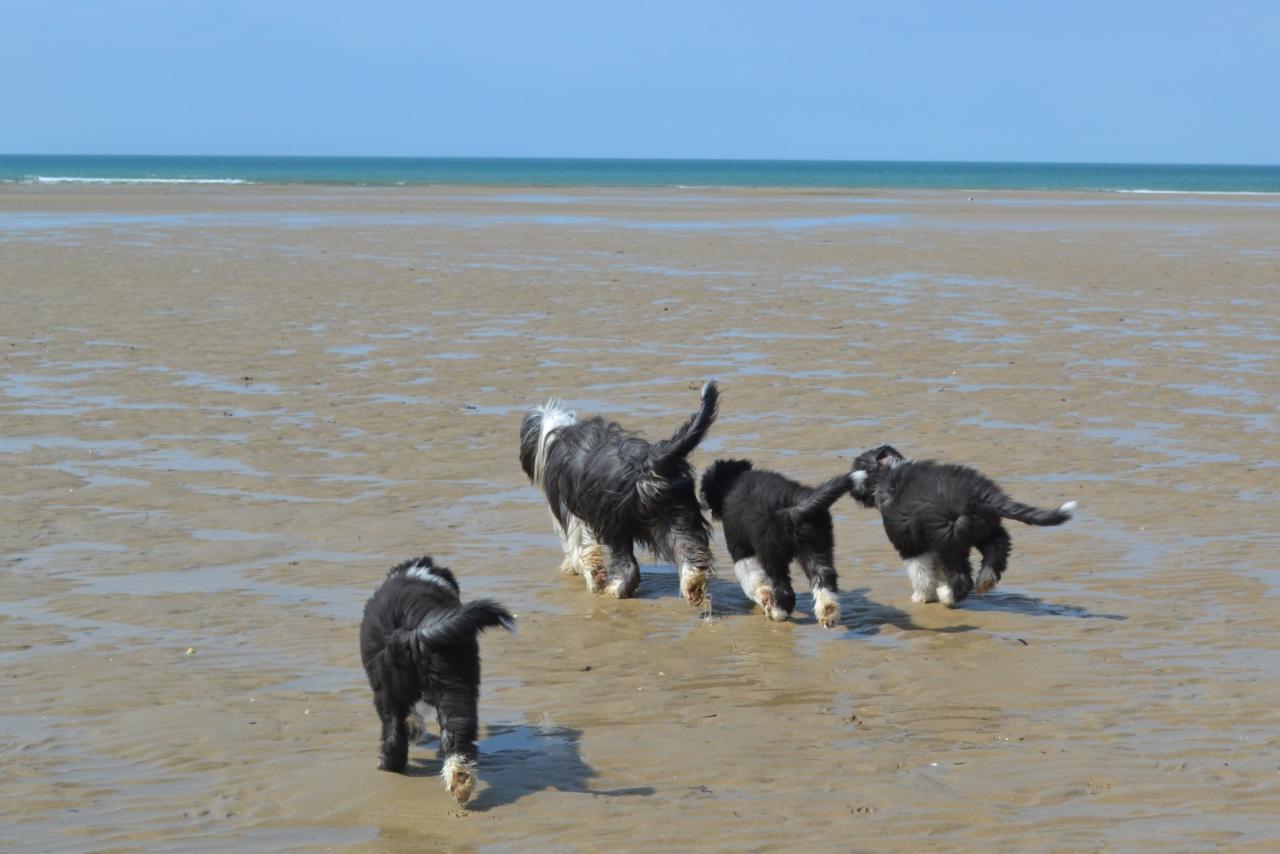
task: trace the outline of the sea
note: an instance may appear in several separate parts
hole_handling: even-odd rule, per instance
[[[1088,191],[1139,193],[1280,194],[1280,165],[1111,164],[1089,163],[846,161],[779,160],[342,157],[29,155],[0,155],[0,183],[45,184],[85,183],[194,184],[297,184],[394,186],[429,185],[528,187],[701,187]]]

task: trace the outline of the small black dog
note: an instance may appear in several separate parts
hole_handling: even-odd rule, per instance
[[[710,544],[710,527],[701,512],[695,493],[695,473],[686,458],[700,442],[717,415],[718,389],[713,381],[702,388],[700,409],[668,439],[652,443],[599,416],[582,422],[555,401],[530,409],[522,421],[520,459],[524,472],[545,494],[565,555],[561,571],[582,574],[591,593],[606,591],[619,599],[631,596],[640,584],[640,570],[633,551],[638,544],[678,566],[681,593],[693,606],[702,604],[714,572]],[[602,545],[610,550],[611,560],[606,574]]]
[[[393,566],[382,585],[366,603],[360,631],[361,659],[374,694],[374,704],[382,723],[381,769],[400,773],[406,767],[411,719],[416,702],[425,702],[436,709],[444,761],[441,776],[449,793],[462,805],[470,799],[477,781],[475,766],[480,665],[477,632],[498,625],[514,631],[514,616],[493,600],[479,600],[461,605],[457,580],[447,568],[434,565],[431,557],[420,557]]]
[[[995,586],[1004,574],[1012,542],[1001,521],[1006,518],[1037,526],[1060,525],[1071,518],[1077,502],[1069,501],[1055,510],[1043,510],[1011,500],[996,484],[972,468],[929,461],[906,460],[892,447],[884,444],[857,457],[853,465],[851,495],[866,507],[879,507],[887,536],[902,558],[913,588],[912,601],[918,603],[938,601],[951,608],[974,591],[985,592]],[[982,555],[981,567],[975,584],[968,554],[975,547]]]
[[[815,488],[805,486],[775,472],[753,469],[750,460],[718,460],[704,471],[701,481],[701,496],[714,517],[722,521],[726,543],[734,564],[735,573],[745,594],[760,606],[768,620],[785,620],[796,606],[789,570],[792,560],[799,561],[813,591],[815,616],[826,629],[837,625],[840,616],[836,572],[834,568],[834,540],[830,506],[851,488],[851,476],[845,473]]]

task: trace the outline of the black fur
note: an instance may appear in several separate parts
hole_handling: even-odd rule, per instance
[[[936,569],[953,593],[953,604],[966,598],[975,588],[969,554],[975,548],[982,554],[979,593],[994,587],[1004,575],[1012,543],[1001,521],[1007,518],[1038,526],[1058,525],[1070,519],[1075,505],[1071,501],[1056,510],[1040,509],[1011,500],[994,482],[970,467],[927,461],[906,460],[895,448],[884,444],[859,456],[854,462],[852,496],[866,507],[879,507],[887,536],[904,561],[925,557],[937,563]]]
[[[480,664],[477,633],[494,625],[514,629],[514,618],[504,607],[486,598],[462,605],[455,576],[446,568],[435,565],[429,556],[401,562],[389,571],[386,580],[365,605],[360,632],[361,659],[374,695],[374,704],[382,723],[381,769],[400,773],[406,767],[409,738],[409,720],[416,702],[423,701],[436,709],[440,730],[441,749],[446,759],[456,756],[470,766],[476,759],[477,706],[480,684]],[[475,779],[470,779],[460,789],[469,797]],[[451,792],[458,796],[452,781],[445,780]]]
[[[815,599],[815,615],[827,628],[837,624],[840,609],[833,599],[838,592],[834,558],[834,537],[830,506],[851,488],[850,474],[840,475],[815,488],[806,486],[773,471],[754,469],[750,460],[718,460],[704,471],[701,480],[701,496],[714,517],[722,522],[726,543],[745,593],[760,605],[771,619],[774,604],[789,616],[796,606],[789,570],[792,560],[800,563],[813,591],[825,590],[832,596],[821,604]],[[739,566],[739,562],[753,558],[759,562],[773,589],[760,591]]]
[[[581,572],[594,593],[606,589],[619,598],[632,595],[640,583],[639,565],[633,551],[639,545],[680,567],[682,593],[696,606],[705,596],[713,568],[709,545],[710,527],[701,513],[695,494],[695,473],[686,458],[706,434],[716,417],[719,396],[716,384],[710,381],[703,388],[700,408],[669,439],[651,443],[616,423],[599,417],[579,422],[553,403],[528,411],[521,425],[521,464],[529,479],[542,488],[566,546],[566,571]],[[571,546],[575,528],[585,526],[585,538],[608,548],[612,557],[606,574],[598,546],[583,560],[577,560]],[[544,430],[547,417],[557,426]]]

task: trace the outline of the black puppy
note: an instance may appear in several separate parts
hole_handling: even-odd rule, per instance
[[[1043,510],[1011,500],[996,484],[972,468],[929,461],[906,460],[895,448],[884,444],[857,457],[853,465],[851,495],[866,507],[879,507],[887,536],[904,561],[913,588],[912,601],[918,603],[938,601],[951,608],[974,590],[981,593],[993,588],[1004,574],[1012,542],[1001,521],[1006,518],[1037,526],[1059,525],[1070,519],[1077,503],[1071,500],[1055,510]],[[976,548],[983,557],[975,585],[968,552]]]
[[[495,625],[514,630],[514,617],[495,601],[484,599],[461,605],[457,580],[447,568],[434,565],[431,557],[420,557],[393,566],[383,584],[366,603],[360,631],[361,659],[374,694],[374,704],[382,723],[381,770],[402,772],[407,762],[410,718],[416,703],[423,702],[436,708],[444,761],[441,776],[449,793],[462,805],[470,799],[477,781],[475,766],[480,665],[477,633]]]
[[[591,593],[606,591],[617,598],[631,597],[640,584],[640,573],[633,547],[640,545],[678,566],[681,593],[691,605],[701,605],[714,572],[710,547],[710,528],[697,503],[694,470],[686,459],[710,428],[717,414],[718,391],[715,382],[708,382],[701,391],[701,407],[668,439],[652,443],[600,416],[581,422],[555,400],[529,410],[522,421],[520,458],[523,471],[545,494],[565,554],[562,572],[582,574]],[[603,547],[608,547],[612,559],[606,574]]]
[[[745,594],[760,606],[768,620],[785,620],[795,608],[795,597],[788,570],[793,559],[801,565],[813,592],[815,617],[826,629],[837,625],[840,616],[836,572],[834,568],[834,540],[830,506],[851,488],[851,476],[845,473],[813,489],[775,472],[753,469],[750,460],[718,460],[702,474],[701,491],[704,504],[723,525],[727,547],[734,562],[735,573]]]

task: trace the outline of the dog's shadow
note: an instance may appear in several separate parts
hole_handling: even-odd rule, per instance
[[[530,794],[552,789],[564,792],[588,794],[601,797],[650,796],[656,791],[647,786],[612,789],[594,789],[589,784],[598,774],[581,758],[579,746],[582,732],[568,727],[488,726],[483,738],[478,741],[479,773],[482,789],[466,808],[478,812],[513,803]],[[414,759],[407,771],[411,776],[437,776],[441,768],[441,759]],[[425,737],[419,745],[439,744],[433,737]]]
[[[998,591],[993,591],[984,594],[972,595],[961,604],[961,608],[977,612],[988,611],[999,611],[1036,616],[1051,616],[1120,621],[1127,620],[1127,615],[1094,612],[1084,607],[1047,602],[1041,599],[1017,593]]]
[[[915,623],[910,613],[894,606],[868,599],[869,588],[864,587],[842,592],[840,596],[842,611],[839,626],[855,636],[872,636],[880,633],[883,626],[890,625],[902,631],[926,631],[939,634],[958,633],[973,631],[979,627],[968,624],[928,627]],[[812,609],[811,595],[805,594],[801,598],[804,607]],[[816,620],[809,616],[810,620],[816,624]],[[802,602],[798,602],[798,612]]]

